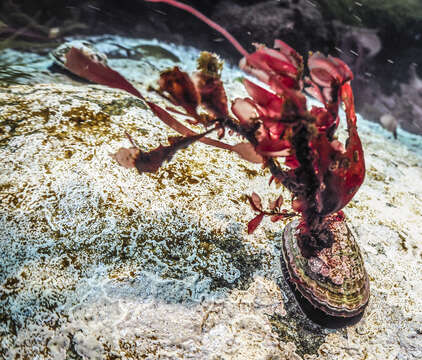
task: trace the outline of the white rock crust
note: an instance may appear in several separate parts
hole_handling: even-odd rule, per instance
[[[282,190],[267,186],[269,173],[240,159],[233,154],[198,143],[180,153],[156,174],[144,175],[119,167],[109,155],[129,143],[123,135],[126,130],[146,149],[154,147],[174,133],[139,105],[128,106],[122,115],[99,116],[105,104],[130,98],[128,94],[96,86],[54,85],[16,86],[0,90],[0,121],[8,120],[0,133],[0,301],[6,312],[0,311],[0,353],[8,358],[64,359],[78,355],[85,359],[120,357],[124,359],[142,358],[155,359],[301,359],[295,346],[279,337],[272,319],[285,316],[285,295],[277,285],[281,280],[278,244],[283,223],[272,224],[268,219],[249,237],[246,232],[246,224],[254,215],[243,195],[255,191],[265,199],[275,199]],[[360,119],[359,126],[365,149],[368,173],[364,184],[345,212],[349,223],[355,229],[370,279],[372,296],[364,318],[359,324],[344,331],[330,332],[316,354],[304,355],[304,359],[421,359],[422,287],[421,273],[422,243],[422,198],[421,139],[399,131],[399,141],[386,139],[385,131]],[[230,97],[245,96],[241,85],[225,72]],[[77,108],[92,115],[86,119],[76,120]],[[147,82],[137,84],[144,93]],[[150,72],[149,77],[156,78],[158,72]],[[153,94],[147,94],[155,101],[159,101]]]

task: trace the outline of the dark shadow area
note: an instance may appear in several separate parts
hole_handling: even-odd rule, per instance
[[[297,347],[296,352],[303,357],[306,354],[316,354],[320,346],[325,342],[325,337],[332,331],[312,321],[312,318],[308,318],[299,304],[292,289],[290,284],[286,266],[282,257],[281,250],[282,232],[275,237],[280,240],[276,244],[281,267],[280,272],[283,275],[278,279],[277,284],[280,288],[284,296],[284,308],[286,311],[286,316],[273,315],[271,318],[273,328],[283,342],[293,342]]]
[[[362,318],[364,314],[364,311],[359,314],[352,317],[344,317],[332,316],[319,309],[314,306],[297,290],[296,285],[291,282],[284,260],[281,257],[281,266],[283,274],[285,281],[289,286],[291,292],[294,296],[300,308],[307,317],[316,324],[322,327],[332,329],[338,329],[357,324]]]

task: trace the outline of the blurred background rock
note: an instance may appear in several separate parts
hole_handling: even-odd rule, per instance
[[[413,133],[422,134],[422,29],[422,2],[418,0],[279,0],[265,1],[233,0],[193,0],[184,2],[193,6],[226,28],[244,45],[247,50],[252,51],[254,42],[271,45],[275,38],[280,38],[306,56],[307,52],[316,50],[345,59],[355,74],[354,86],[357,111],[370,120],[382,123],[381,118],[395,119],[399,126]],[[229,61],[236,62],[241,58],[229,43],[216,32],[192,16],[165,4],[147,3],[141,0],[84,0],[3,0],[0,6],[0,48],[14,48],[46,54],[53,46],[57,46],[67,36],[104,34],[108,33],[134,37],[153,38],[217,52]]]

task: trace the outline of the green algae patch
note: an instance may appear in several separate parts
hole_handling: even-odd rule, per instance
[[[404,29],[412,21],[422,21],[422,5],[419,0],[407,0],[398,2],[394,0],[362,0],[359,2],[352,0],[342,0],[334,2],[332,1],[322,0],[322,9],[335,18],[340,19],[345,23],[361,26],[374,27],[378,26],[376,22],[381,23],[394,25],[398,29]],[[351,11],[355,16],[350,17]]]
[[[370,179],[373,180],[386,183],[386,176],[375,168],[376,167],[371,166],[367,171],[367,174]]]
[[[63,113],[64,117],[68,118],[69,122],[69,126],[77,131],[87,131],[95,133],[101,136],[106,131],[110,124],[110,117],[107,113],[100,111],[96,112],[82,105],[83,106],[73,107],[70,110]]]
[[[180,58],[172,52],[159,45],[144,44],[142,45],[136,46],[134,49],[138,51],[143,54],[143,55],[148,57],[152,57],[158,60],[167,59],[165,60],[170,60],[174,62],[180,62]]]
[[[69,92],[52,89],[51,93],[57,95],[56,107],[65,107],[70,104],[70,109],[59,113],[51,106],[44,106],[41,98],[30,101],[19,101],[46,89],[39,88],[29,92],[13,92],[12,98],[16,101],[3,102],[3,106],[0,112],[0,147],[6,146],[13,137],[40,132],[60,140],[71,139],[78,141],[83,141],[82,131],[88,133],[97,138],[94,143],[98,145],[109,138],[112,134],[110,128],[113,123],[112,116],[122,116],[131,108],[146,110],[146,106],[142,100],[131,97],[124,97],[105,102],[101,99],[90,101],[76,93],[69,94]],[[136,132],[138,127],[127,124],[126,131]],[[77,106],[72,105],[79,102]],[[122,94],[115,94],[119,97]]]
[[[2,63],[1,65],[0,63],[0,85],[1,87],[10,85],[19,84],[20,84],[21,80],[31,78],[31,74],[29,74],[25,71],[14,68],[14,64],[6,64]],[[1,49],[1,44],[0,46],[0,51]]]
[[[143,101],[137,98],[131,97],[125,97],[125,98],[113,100],[109,103],[100,104],[101,110],[111,116],[115,115],[119,116],[124,114],[127,110],[133,107],[141,108],[142,109],[147,110],[147,107]]]
[[[3,106],[3,110],[0,114],[0,147],[5,146],[12,137],[38,131],[39,130],[33,128],[29,131],[31,120],[36,122],[39,118],[43,123],[47,123],[50,117],[55,114],[54,110],[50,110],[49,108],[43,108],[35,110],[31,108],[31,103],[21,102],[18,104],[9,103]]]

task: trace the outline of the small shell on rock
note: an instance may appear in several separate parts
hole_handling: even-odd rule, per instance
[[[380,123],[383,127],[384,128],[393,134],[394,138],[397,139],[397,132],[398,122],[396,118],[391,114],[390,113],[386,113],[381,116],[379,120]]]
[[[299,222],[295,221],[287,225],[283,233],[283,255],[285,266],[285,275],[288,275],[289,284],[301,308],[310,319],[321,325],[332,328],[337,328],[354,324],[361,319],[369,298],[369,282],[360,251],[352,233],[344,221],[339,221],[332,217],[327,223],[328,229],[333,236],[333,246],[316,252],[315,256],[308,258],[303,257],[296,240],[296,230]]]
[[[54,62],[54,63],[67,70],[65,65],[66,61],[66,55],[70,50],[72,48],[76,48],[82,51],[86,55],[90,57],[93,61],[98,62],[104,65],[107,65],[107,56],[94,47],[94,45],[87,41],[78,40],[74,40],[62,44],[55,49],[50,52],[50,57]]]

